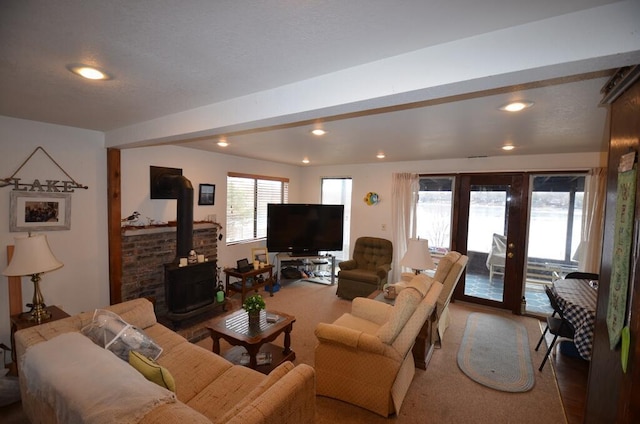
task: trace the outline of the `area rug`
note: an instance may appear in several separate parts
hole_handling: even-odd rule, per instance
[[[462,341],[457,356],[458,367],[470,378],[483,385],[500,391],[511,392],[524,392],[530,390],[534,385],[535,381],[530,353],[527,330],[523,325],[507,318],[481,313],[471,313],[468,317]]]

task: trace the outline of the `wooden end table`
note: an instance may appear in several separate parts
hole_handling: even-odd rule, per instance
[[[240,365],[243,352],[249,352],[249,362],[247,366],[266,374],[285,361],[293,361],[296,353],[290,349],[291,341],[291,333],[295,317],[276,311],[261,311],[260,324],[254,328],[249,326],[247,312],[241,309],[230,314],[213,319],[207,326],[213,341],[212,351],[220,355],[220,339],[223,339],[233,346],[224,356],[227,360]],[[259,352],[271,354],[271,364],[258,365],[257,358]],[[274,340],[284,332],[284,348],[268,343]],[[267,322],[267,315],[276,317],[276,323]]]
[[[273,273],[274,265],[267,265],[262,268],[250,270],[246,272],[241,272],[235,269],[226,268],[224,271],[226,277],[225,281],[227,296],[230,297],[233,292],[241,293],[241,303],[243,303],[247,293],[252,290],[257,292],[259,287],[269,285],[271,289],[270,292],[270,296],[273,296],[273,290],[274,282]],[[264,273],[269,275],[260,282],[256,281],[256,277],[263,275]],[[237,283],[230,283],[230,277],[235,277],[241,281]],[[252,284],[248,286],[247,281],[252,278]]]
[[[435,344],[432,332],[432,326],[437,318],[435,306],[432,312],[421,328],[416,338],[412,351],[416,367],[425,370],[432,356]],[[368,298],[394,305],[394,300],[384,298],[384,293],[380,290],[376,290],[368,296]]]
[[[24,312],[10,316],[11,326],[10,335],[12,351],[11,349],[12,364],[10,368],[13,375],[17,375],[17,355],[15,345],[15,332],[38,325],[44,324],[66,318],[71,316],[64,311],[56,306],[47,306],[45,309],[52,317],[39,323],[33,320],[29,320],[29,312]]]

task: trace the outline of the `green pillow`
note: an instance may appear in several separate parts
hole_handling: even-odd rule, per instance
[[[129,363],[137,370],[148,380],[168,389],[169,390],[175,393],[175,382],[173,377],[167,369],[161,366],[151,359],[146,357],[140,353],[133,350],[129,352]]]

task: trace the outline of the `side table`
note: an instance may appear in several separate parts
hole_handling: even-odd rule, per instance
[[[44,324],[66,318],[71,316],[64,311],[56,306],[49,306],[44,309],[52,315],[50,319],[43,321],[39,324],[35,321],[28,320],[29,313],[25,312],[13,315],[10,317],[11,325],[10,335],[11,339],[11,352],[12,362],[10,371],[13,375],[17,375],[17,355],[15,345],[15,332],[38,325]]]
[[[223,270],[226,276],[225,281],[227,296],[231,296],[232,292],[236,292],[241,293],[241,303],[243,303],[247,292],[253,290],[257,292],[258,288],[267,285],[271,287],[270,292],[270,296],[273,296],[273,288],[274,284],[273,273],[273,265],[267,265],[258,269],[253,269],[246,272],[241,272],[235,269],[227,268]],[[259,282],[254,278],[264,274],[268,274],[268,276]],[[240,280],[240,282],[232,283],[230,281],[230,277],[234,277]],[[247,285],[248,279],[252,279],[251,285]]]
[[[435,344],[432,332],[433,323],[436,321],[437,317],[435,307],[421,328],[416,338],[412,351],[416,367],[425,370],[432,356]],[[394,305],[394,300],[388,299],[385,298],[383,293],[381,290],[377,290],[368,296],[368,298]]]

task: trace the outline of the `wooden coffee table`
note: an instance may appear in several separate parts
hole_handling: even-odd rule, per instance
[[[249,327],[247,312],[241,309],[228,315],[219,317],[211,321],[207,327],[213,341],[212,351],[220,355],[220,339],[222,338],[234,347],[224,354],[225,358],[236,364],[240,364],[243,353],[247,352],[249,356],[249,363],[245,365],[266,374],[285,361],[294,361],[295,353],[290,349],[292,328],[296,318],[287,314],[275,311],[261,311],[259,327]],[[257,359],[258,353],[271,353],[271,364],[258,365]],[[284,348],[269,343],[278,337],[281,333],[284,333]],[[267,322],[267,315],[276,317],[276,323]]]

